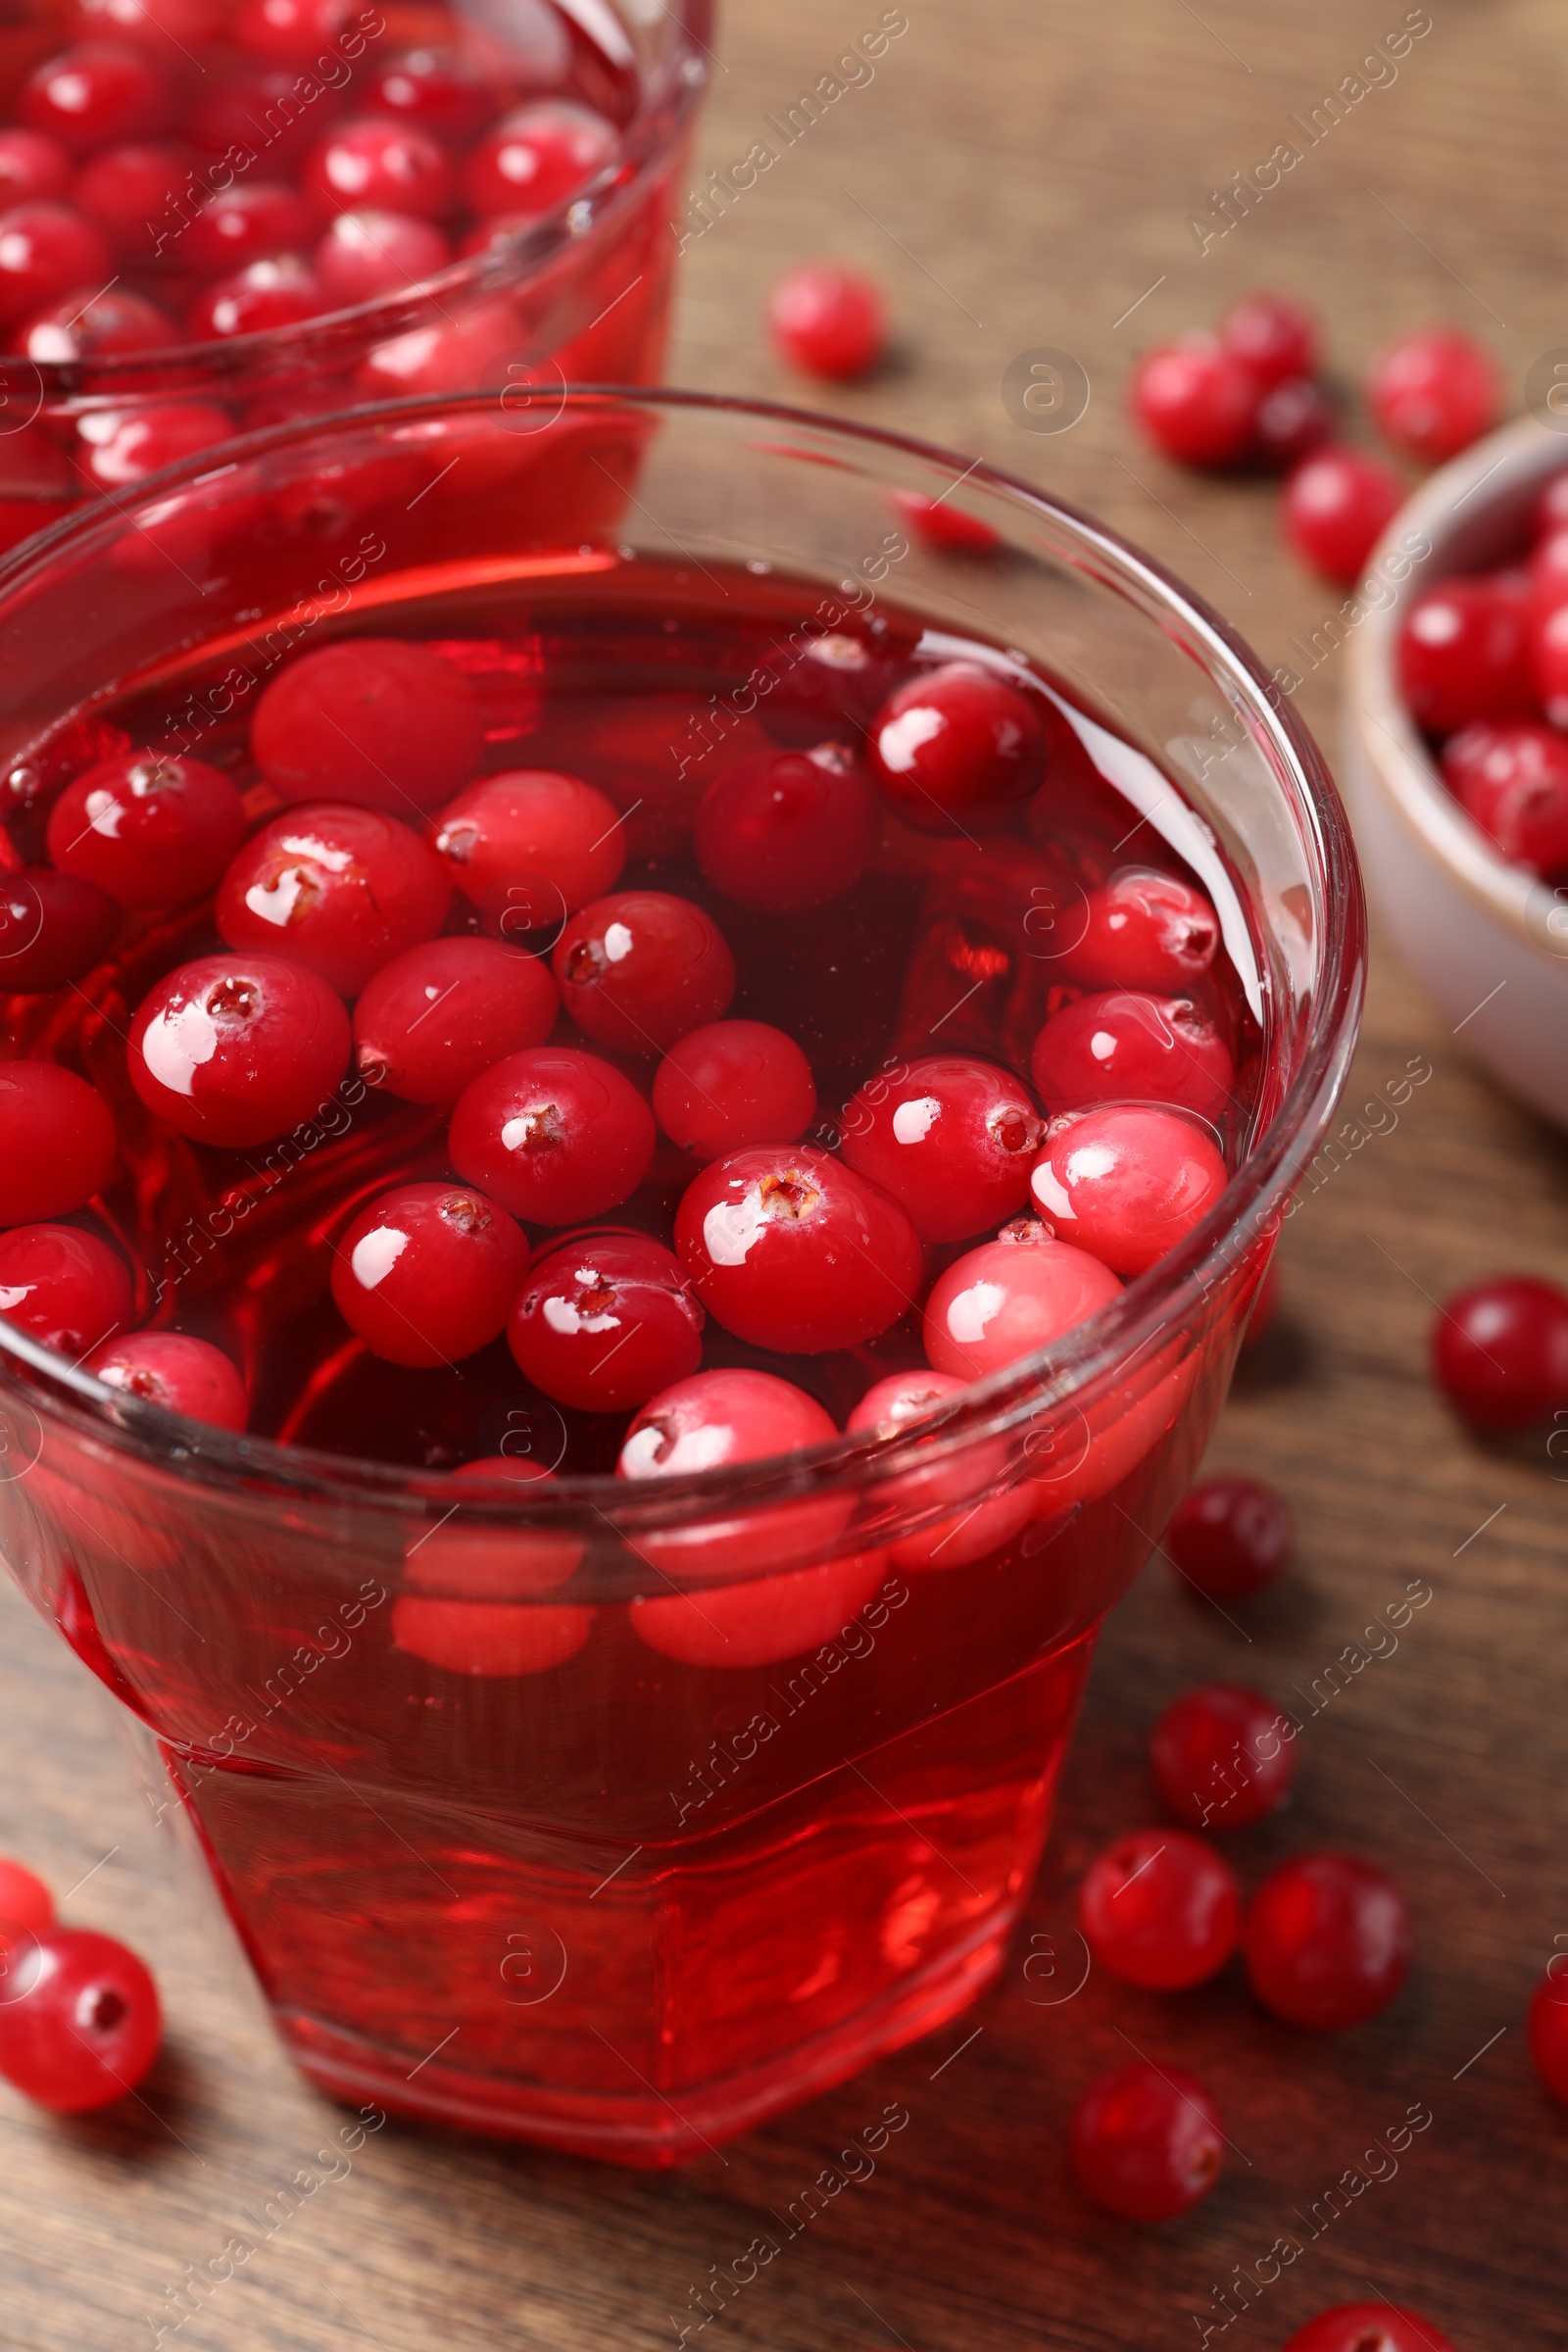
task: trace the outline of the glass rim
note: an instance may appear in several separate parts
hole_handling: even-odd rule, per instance
[[[812,434],[843,449],[893,452],[1058,530],[1101,585],[1142,592],[1156,622],[1181,622],[1216,683],[1232,682],[1259,735],[1271,742],[1295,789],[1322,909],[1313,970],[1321,977],[1308,1025],[1296,1041],[1296,1067],[1264,1131],[1199,1226],[1114,1301],[1056,1342],[970,1385],[892,1439],[847,1434],[808,1449],[725,1468],[632,1483],[610,1473],[559,1475],[547,1482],[461,1479],[462,1505],[478,1519],[532,1528],[592,1513],[614,1529],[648,1528],[839,1488],[872,1488],[1050,1415],[1127,1368],[1165,1334],[1178,1337],[1215,1285],[1278,1228],[1337,1101],[1353,1048],[1364,986],[1367,921],[1349,821],[1321,751],[1261,659],[1207,602],[1122,535],[1003,468],[904,433],[784,404],[694,390],[587,384],[564,388],[561,415],[623,409],[730,416]],[[459,1471],[426,1470],[220,1430],[115,1392],[0,1318],[0,1363],[20,1362],[79,1434],[210,1483],[394,1511],[423,1499],[450,1502]],[[0,560],[0,630],[11,599],[72,552],[133,524],[137,509],[280,449],[368,425],[488,413],[494,394],[469,393],[367,405],[248,434],[144,478],[133,501],[88,502]],[[1288,1046],[1275,1025],[1266,1063],[1277,1070]]]
[[[671,0],[660,10],[674,26],[674,39],[656,85],[644,91],[610,162],[583,186],[498,248],[451,262],[427,278],[412,282],[407,291],[332,310],[295,323],[217,341],[180,342],[100,359],[34,361],[25,355],[0,353],[0,406],[36,396],[34,411],[10,432],[30,427],[51,401],[106,410],[160,395],[188,397],[197,388],[216,392],[259,374],[264,384],[287,368],[320,365],[431,323],[447,298],[502,294],[538,274],[635,201],[687,130],[707,83],[716,0]]]

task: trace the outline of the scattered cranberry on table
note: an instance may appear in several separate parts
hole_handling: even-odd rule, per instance
[[[840,264],[824,261],[799,264],[778,279],[767,301],[767,324],[781,354],[802,372],[830,381],[854,380],[868,373],[882,357],[887,335],[885,305],[878,285],[866,274]]]
[[[1526,1430],[1548,1424],[1559,1410],[1568,1409],[1568,1294],[1546,1281],[1521,1275],[1496,1277],[1453,1295],[1443,1305],[1431,1331],[1432,1369],[1438,1384],[1456,1411],[1480,1428],[1500,1431]]]
[[[1149,440],[1168,457],[1195,467],[1221,468],[1238,464],[1249,452],[1260,392],[1259,381],[1245,362],[1210,334],[1195,332],[1147,353],[1134,374],[1130,398],[1133,416]]]
[[[1284,1498],[1262,1482],[1226,1474],[1195,1485],[1177,1507],[1165,1539],[1165,1551],[1184,1580],[1202,1596],[1221,1602],[1250,1598],[1273,1583],[1288,1564],[1293,1542],[1292,1518]]]
[[[19,1930],[23,1936],[48,1928],[54,1924],[55,1909],[52,1895],[44,1882],[24,1865],[8,1857],[0,1857],[0,1936],[11,1942]]]
[[[1335,583],[1348,586],[1360,578],[1379,539],[1406,497],[1404,483],[1384,460],[1351,447],[1329,447],[1310,453],[1289,475],[1282,498],[1282,522],[1287,541],[1307,565]]]
[[[1453,457],[1492,428],[1500,413],[1501,388],[1496,367],[1486,349],[1469,336],[1452,329],[1436,328],[1409,333],[1390,343],[1374,360],[1367,373],[1367,405],[1380,431],[1401,453],[1435,465]]]
[[[1357,1858],[1332,1851],[1299,1855],[1276,1868],[1254,1892],[1244,1924],[1243,1950],[1252,1990],[1263,2006],[1288,2023],[1312,2032],[1340,2031],[1377,2016],[1401,1990],[1411,1964],[1411,1935],[1408,1911],[1399,1889],[1387,1875]]]
[[[1536,2070],[1544,2086],[1554,2098],[1568,2106],[1568,1969],[1561,1978],[1554,1976],[1549,1966],[1533,1993],[1528,2020],[1529,2045]],[[0,1916],[6,1906],[0,1900]]]
[[[1081,2188],[1095,2202],[1125,2219],[1146,2224],[1168,2220],[1194,2206],[1215,2186],[1224,2164],[1224,2132],[1215,2103],[1201,2082],[1172,2068],[1137,2062],[1101,2079],[1081,2098],[1071,2119],[1070,2141],[1071,2166]]]
[[[1281,2352],[1457,2352],[1450,2339],[1425,2318],[1382,2298],[1374,2301],[1335,2307],[1320,2313],[1289,2338]]]
[[[1294,1727],[1262,1693],[1235,1684],[1211,1682],[1184,1692],[1161,1714],[1150,1738],[1150,1760],[1156,1790],[1171,1815],[1192,1828],[1219,1832],[1245,1827],[1269,1817],[1289,1801],[1297,1766]]]
[[[1078,1917],[1093,1957],[1117,1978],[1146,1989],[1166,1991],[1190,1988],[1206,1981],[1226,1962],[1237,1944],[1242,1915],[1241,1893],[1232,1870],[1210,1845],[1181,1830],[1154,1829],[1124,1834],[1103,1850],[1088,1868],[1078,1891]]]
[[[17,1962],[18,1990],[0,2004],[0,2076],[36,2104],[60,2114],[80,2114],[104,2107],[133,2090],[150,2069],[162,2039],[162,2017],[155,1984],[142,1962],[115,1938],[90,1931],[47,1924],[31,1932]]]

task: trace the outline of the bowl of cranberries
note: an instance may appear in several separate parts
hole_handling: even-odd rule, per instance
[[[1561,433],[1526,418],[1478,443],[1421,486],[1390,530],[1429,547],[1394,604],[1366,611],[1349,650],[1345,770],[1371,887],[1396,940],[1471,1054],[1511,1091],[1557,1124],[1568,1124],[1568,443]]]
[[[567,379],[650,382],[659,372],[676,243],[668,231],[691,121],[707,71],[710,0],[647,12],[608,0],[591,14],[547,0],[492,9],[471,0],[25,0],[8,19],[0,97],[0,546],[12,545],[84,496],[111,495],[249,426],[335,406],[493,385],[523,405]],[[330,533],[332,491],[327,484],[290,521],[305,538]]]
[[[1097,1630],[1190,1487],[1290,1197],[1336,1102],[1360,1008],[1361,901],[1348,827],[1318,755],[1250,654],[1182,589],[1114,538],[982,465],[780,410],[693,395],[575,392],[529,432],[479,397],[280,425],[62,524],[0,569],[0,1549],[81,1659],[148,1723],[296,2059],[328,2091],[638,2164],[667,2163],[740,2130],[954,2014],[993,1976],[1026,1893]],[[364,556],[339,596],[273,514],[329,476]],[[988,535],[985,556],[905,532],[910,503],[944,498]]]

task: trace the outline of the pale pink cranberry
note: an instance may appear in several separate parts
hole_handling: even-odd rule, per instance
[[[808,752],[763,752],[739,762],[711,783],[697,810],[695,852],[704,876],[737,906],[760,911],[790,911],[825,904],[848,890],[866,869],[877,842],[878,818],[874,796],[852,753],[840,744],[824,743]]]
[[[200,1339],[170,1331],[134,1333],[98,1349],[87,1361],[86,1370],[112,1391],[230,1432],[244,1430],[249,1416],[249,1402],[243,1381],[231,1360],[220,1348]]]
[[[315,250],[314,265],[319,282],[335,304],[350,307],[401,293],[443,269],[450,255],[447,240],[430,222],[407,214],[361,209],[339,213]]]
[[[326,295],[309,263],[290,254],[257,259],[204,290],[191,305],[186,321],[190,333],[200,339],[226,340],[255,333],[274,332],[314,318],[329,307]]]
[[[0,207],[6,208],[34,200],[54,200],[65,195],[73,166],[65,148],[58,140],[40,132],[14,126],[0,129]]]
[[[360,637],[324,647],[300,657],[263,691],[251,725],[251,749],[261,772],[285,801],[352,801],[407,817],[443,802],[467,778],[479,758],[483,721],[475,689],[452,664],[414,640]]]
[[[816,1092],[808,1060],[794,1040],[770,1025],[745,1019],[707,1024],[688,1033],[669,1050],[655,1075],[651,1099],[659,1123],[675,1144],[706,1162],[753,1145],[794,1142],[810,1123],[816,1109]]]
[[[443,219],[452,209],[455,190],[455,168],[442,142],[413,123],[378,118],[365,118],[336,126],[314,148],[302,173],[303,188],[328,212],[357,209],[396,212],[430,220]]]
[[[134,908],[179,906],[201,895],[216,882],[239,847],[246,824],[241,797],[228,778],[203,761],[142,751],[104,760],[71,781],[55,803],[47,824],[48,849],[57,867],[104,889],[123,906]]]
[[[531,1224],[564,1225],[594,1217],[625,1200],[646,1176],[656,1145],[655,1121],[644,1100],[616,1068],[597,1056],[569,1048],[543,1048],[511,1054],[471,1082],[456,1103],[449,1133],[449,1153],[458,1172]]]
[[[1135,867],[1116,874],[1105,885],[1088,894],[1083,910],[1084,933],[1060,958],[1062,974],[1093,989],[1148,990],[1166,995],[1190,986],[1211,968],[1221,934],[1213,906],[1201,892],[1172,874]]]
[[[1404,484],[1393,468],[1381,460],[1354,449],[1330,447],[1317,450],[1295,468],[1286,484],[1281,505],[1282,525],[1287,542],[1304,563],[1337,584],[1350,585],[1361,576],[1376,545],[1405,498]]]
[[[10,326],[56,302],[78,286],[90,290],[104,285],[114,272],[109,243],[96,222],[63,203],[35,200],[14,206],[0,216],[0,324]]]
[[[1083,998],[1065,1006],[1044,1025],[1033,1047],[1032,1069],[1037,1094],[1051,1116],[1114,1101],[1151,1101],[1177,1103],[1211,1121],[1221,1119],[1232,1104],[1235,1073],[1231,1053],[1208,1016],[1189,1000],[1132,992],[1109,992]]]
[[[1379,429],[1398,451],[1429,463],[1442,463],[1470,445],[1495,423],[1500,408],[1501,388],[1496,367],[1488,351],[1469,336],[1452,329],[1431,329],[1404,335],[1382,350],[1367,372],[1367,402]]]
[[[657,1393],[696,1372],[701,1362],[703,1316],[680,1261],[661,1244],[641,1233],[583,1233],[537,1261],[516,1297],[508,1323],[509,1346],[519,1368],[534,1387],[560,1403],[589,1412],[612,1413],[635,1409]]]
[[[169,73],[143,48],[122,42],[88,42],[63,52],[35,69],[24,83],[17,104],[27,126],[52,136],[73,153],[81,153],[164,127],[172,113],[172,93]]]
[[[1449,790],[1506,858],[1539,874],[1552,875],[1568,867],[1568,738],[1554,729],[1526,721],[1476,720],[1445,744],[1440,764]]]
[[[68,364],[91,361],[167,347],[179,339],[173,321],[152,301],[125,288],[74,291],[35,316],[12,335],[15,347],[34,362]]]
[[[245,180],[212,196],[193,217],[181,236],[177,255],[182,265],[198,272],[232,272],[260,260],[305,252],[317,238],[317,213],[294,188],[278,181]]]
[[[102,1097],[84,1079],[53,1062],[0,1059],[0,1226],[31,1224],[71,1214],[106,1189],[114,1170],[118,1148],[114,1120]]]
[[[735,963],[725,939],[710,916],[691,901],[665,893],[644,890],[622,892],[595,900],[568,921],[554,949],[553,966],[567,1016],[599,1042],[627,1052],[660,1054],[692,1029],[719,1018],[727,1008],[735,988]]]
[[[331,1275],[332,1296],[347,1324],[376,1356],[399,1365],[420,1368],[454,1364],[486,1345],[505,1329],[511,1301],[528,1267],[528,1245],[513,1217],[479,1192],[452,1183],[413,1183],[394,1187],[362,1208],[333,1249]]]
[[[903,1203],[923,1241],[956,1241],[1001,1224],[1026,1205],[1031,1165],[1045,1135],[1045,1123],[1024,1085],[998,1066],[961,1055],[931,1055],[903,1066],[896,1077],[868,1080],[850,1101],[843,1115],[843,1154],[850,1165]]]
[[[559,1001],[549,970],[539,959],[491,940],[459,937],[429,940],[385,962],[367,983],[354,1010],[355,1060],[362,1077],[401,1100],[450,1107],[472,1081],[502,1058],[545,1043],[555,1024]]]
[[[1131,383],[1130,404],[1134,419],[1157,450],[1185,465],[1220,468],[1238,462],[1249,449],[1260,387],[1250,368],[1211,335],[1194,333],[1152,350],[1140,363]]]
[[[615,808],[596,788],[575,777],[548,770],[518,769],[488,776],[469,786],[439,812],[431,837],[455,886],[473,904],[500,922],[504,935],[519,937],[553,925],[612,888],[627,855],[625,829]]]
[[[1446,733],[1477,719],[1522,717],[1534,714],[1537,676],[1541,676],[1544,700],[1548,699],[1538,646],[1536,672],[1532,669],[1529,590],[1523,574],[1501,573],[1449,579],[1420,595],[1401,619],[1396,668],[1401,690],[1414,718],[1431,733]]]
[[[1061,1238],[1099,1258],[1115,1272],[1129,1278],[1147,1271],[1190,1233],[1217,1202],[1229,1179],[1225,1162],[1207,1134],[1189,1117],[1155,1104],[1121,1104],[1070,1114],[1054,1126],[1030,1174],[1034,1204]]]
[[[1000,1480],[1005,1466],[1005,1449],[1001,1444],[981,1446],[967,1441],[956,1453],[943,1457],[942,1408],[965,1391],[966,1381],[952,1375],[918,1368],[881,1379],[864,1396],[849,1417],[846,1434],[906,1441],[900,1455],[912,1465],[878,1484],[875,1496],[879,1511],[906,1519],[949,1505],[946,1515],[893,1541],[887,1554],[892,1567],[922,1572],[963,1567],[994,1552],[1010,1543],[1036,1513],[1037,1494],[1028,1482],[989,1495],[985,1487]],[[925,1449],[938,1457],[922,1465],[913,1442],[924,1422],[931,1424]]]
[[[949,833],[999,826],[1037,790],[1046,764],[1045,739],[1038,709],[1018,688],[975,663],[956,661],[926,671],[894,691],[872,720],[868,750],[871,772],[900,816],[923,832]]]
[[[880,360],[887,340],[886,307],[879,286],[866,273],[825,260],[798,265],[778,278],[767,301],[767,324],[781,355],[804,372],[829,381],[852,380],[867,374]]]
[[[1047,1229],[1034,1220],[1020,1220],[1004,1236],[965,1253],[944,1272],[933,1287],[924,1312],[924,1344],[933,1368],[974,1382],[1051,1345],[1122,1297],[1121,1284],[1105,1265],[1080,1249],[1051,1239]]]
[[[92,411],[77,419],[77,432],[86,451],[84,470],[94,486],[112,492],[129,488],[151,473],[233,436],[233,422],[226,412],[213,403],[192,403],[161,405],[144,409]]]
[[[69,1226],[44,1222],[14,1227],[0,1235],[0,1316],[74,1361],[105,1343],[131,1320],[132,1289],[129,1272],[121,1256],[93,1234]]]
[[[345,1071],[351,1047],[348,1016],[340,999],[309,968],[270,955],[231,953],[199,958],[167,975],[144,999],[132,1022],[127,1057],[130,1080],[147,1108],[186,1138],[236,1149],[271,1140],[308,1120],[327,1103]]]
[[[617,145],[613,128],[600,117],[579,106],[564,102],[549,102],[526,107],[502,118],[475,147],[465,168],[465,186],[470,208],[479,217],[517,213],[535,218],[554,210],[598,174],[611,161]]]

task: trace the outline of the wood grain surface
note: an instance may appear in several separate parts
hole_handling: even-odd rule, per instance
[[[294,2078],[229,1940],[147,1805],[107,1698],[9,1590],[0,1598],[0,1839],[72,1891],[72,1917],[123,1934],[156,1964],[172,2024],[145,2098],[91,2124],[57,2126],[0,2087],[0,2343],[30,2352],[109,2352],[148,2343],[188,2265],[205,2264],[306,2166],[318,2185],[170,2341],[199,2352],[380,2345],[384,2352],[595,2352],[673,2345],[694,2299],[891,2102],[909,2123],[706,2329],[707,2345],[784,2352],[1191,2346],[1268,2352],[1321,2305],[1381,2295],[1415,2303],[1466,2352],[1560,2348],[1568,2123],[1533,2082],[1522,2030],[1528,1991],[1568,1923],[1565,1493],[1544,1456],[1478,1444],[1446,1415],[1423,1371],[1431,1297],[1503,1266],[1568,1277],[1568,1148],[1490,1089],[1392,957],[1379,955],[1349,1113],[1417,1061],[1434,1074],[1305,1203],[1285,1237],[1285,1322],[1227,1405],[1212,1455],[1276,1480],[1297,1510],[1300,1555],[1290,1581],[1238,1627],[1183,1598],[1157,1561],[1108,1627],[1027,1936],[1003,1984],[960,2024],[716,2157],[658,2179],[387,2126],[322,2180],[340,2116]],[[1120,397],[1138,346],[1213,313],[1246,285],[1278,281],[1320,305],[1347,386],[1391,328],[1446,318],[1489,336],[1518,392],[1532,360],[1561,342],[1568,19],[1559,0],[1430,0],[1430,30],[1360,63],[1424,12],[1392,0],[902,1],[735,0],[722,28],[695,180],[737,160],[862,34],[906,12],[908,28],[689,251],[671,371],[678,381],[804,398],[984,454],[1103,514],[1174,565],[1278,662],[1338,605],[1279,553],[1269,487],[1183,479],[1127,437]],[[1303,1715],[1298,1797],[1287,1816],[1231,1843],[1249,1882],[1286,1852],[1328,1841],[1382,1859],[1410,1890],[1419,1947],[1411,1987],[1383,2021],[1318,2044],[1261,2017],[1234,1977],[1169,2001],[1042,1972],[1085,1858],[1107,1833],[1149,1816],[1143,1741],[1155,1711],[1188,1681],[1223,1674],[1252,1681]],[[1078,2091],[1132,2048],[1210,2082],[1234,2145],[1218,2193],[1181,2223],[1141,2233],[1092,2212],[1065,2178],[1064,2121]],[[895,354],[876,380],[830,398],[784,382],[759,330],[763,289],[784,261],[818,250],[862,261],[886,283],[899,321]],[[1000,390],[1009,361],[1040,346],[1074,354],[1093,387],[1081,423],[1051,436],[1016,423]],[[1302,159],[1223,236],[1213,192],[1286,139]],[[1304,2250],[1228,2323],[1218,2296],[1287,2237]],[[1332,750],[1341,657],[1307,674],[1299,705]],[[1289,124],[1351,75],[1365,92],[1310,146]],[[1415,1579],[1433,1594],[1391,1644],[1365,1633]],[[1396,2159],[1374,2153],[1413,2106],[1432,2119]],[[1353,1642],[1386,1653],[1329,1679]]]

